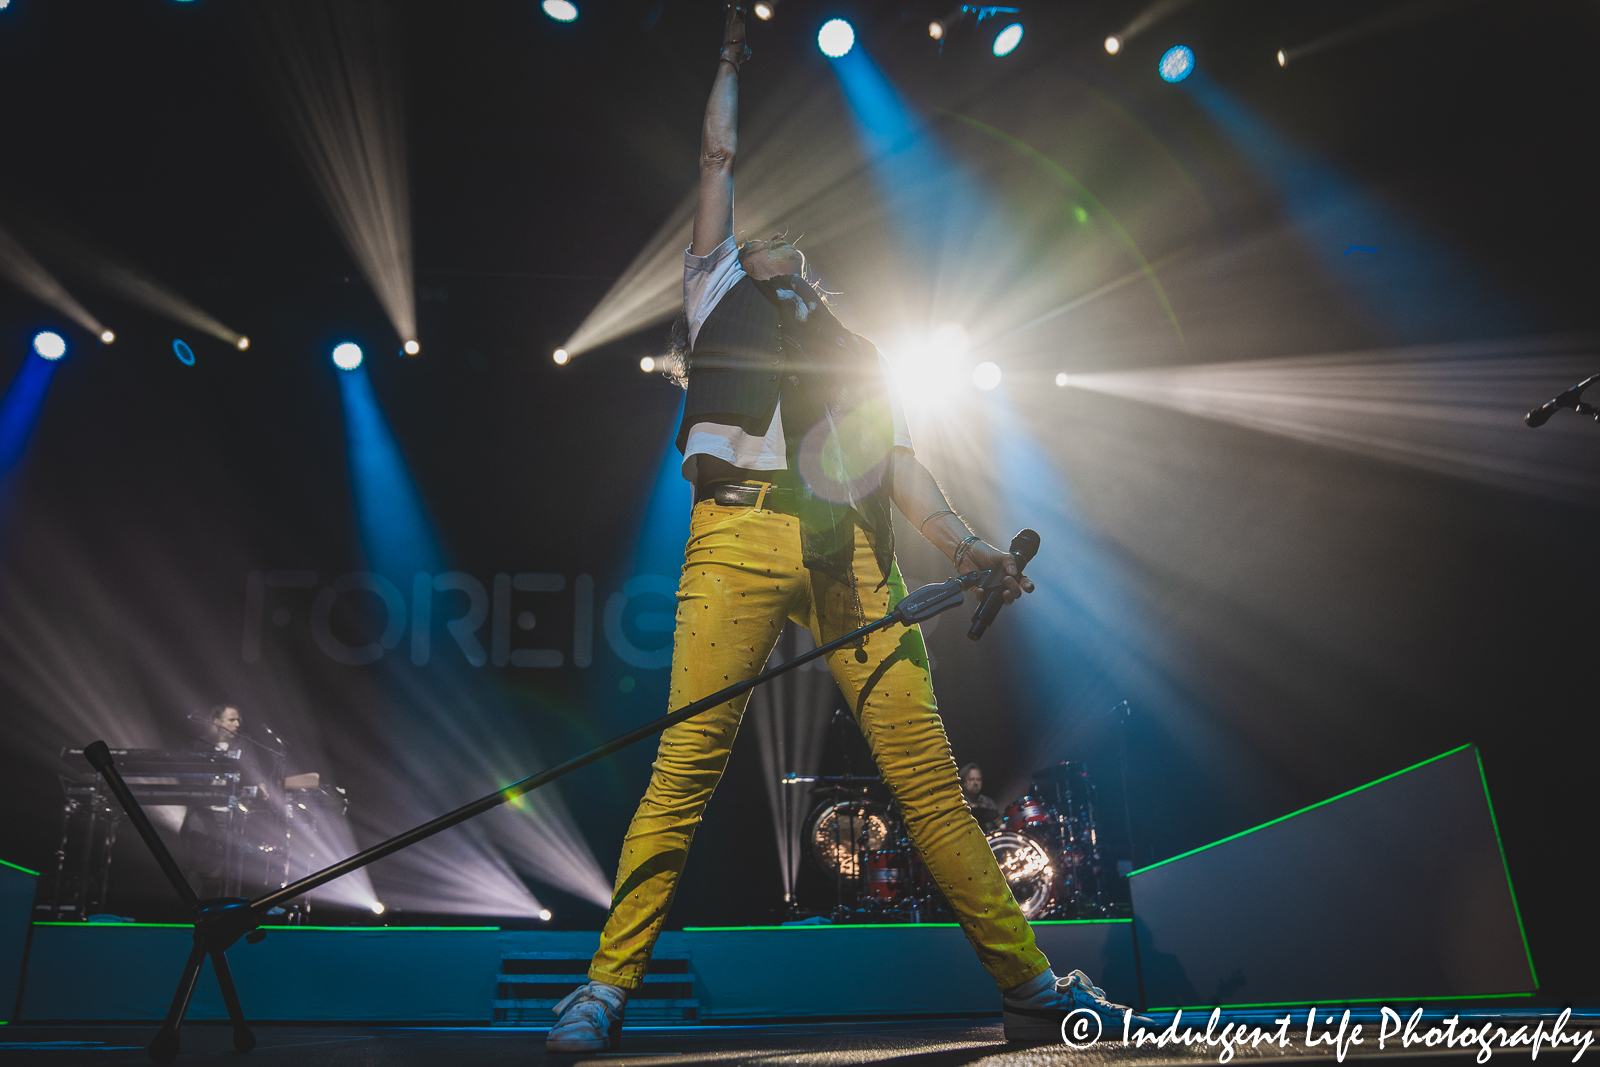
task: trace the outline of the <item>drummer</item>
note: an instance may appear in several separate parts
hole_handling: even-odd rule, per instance
[[[975,819],[986,834],[998,829],[1001,816],[1000,810],[995,800],[983,793],[983,778],[980,766],[975,763],[969,763],[960,768],[960,773],[963,795]]]

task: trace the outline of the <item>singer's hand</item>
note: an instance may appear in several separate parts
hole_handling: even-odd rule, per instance
[[[1007,575],[1002,591],[1002,601],[1008,605],[1020,598],[1023,593],[1035,592],[1035,584],[1018,570],[1015,558],[1009,553],[993,547],[985,542],[979,541],[974,543],[962,558],[961,573],[998,569],[1004,570]]]

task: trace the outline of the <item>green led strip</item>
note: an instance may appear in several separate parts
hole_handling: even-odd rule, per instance
[[[41,877],[40,872],[34,871],[17,864],[2,860],[0,860],[0,866],[11,868],[35,877]]]
[[[1475,753],[1494,832],[1513,905],[1513,909],[1517,920],[1532,978],[1536,989],[1539,985],[1523,921],[1517,901],[1496,818],[1480,753]]]
[[[721,927],[685,927],[682,932],[736,932],[759,931],[836,929],[840,930],[895,929],[959,928],[959,923],[862,923],[858,924],[803,924]],[[1032,926],[1101,924],[1130,924],[1132,919],[1092,919],[1088,920],[1042,920],[1031,923]]]
[[[1300,1007],[1334,1007],[1357,1004],[1409,1004],[1425,1002],[1460,1001],[1533,997],[1533,992],[1514,993],[1413,997],[1360,998],[1320,1001],[1272,1002],[1178,1007],[1174,1006],[1148,1008],[1148,1012],[1207,1010],[1220,1006],[1224,1012],[1231,1010],[1257,1008]]]
[[[1127,876],[1132,877],[1239,838],[1334,802],[1472,747],[1471,742],[1376,780],[1341,793],[1335,796],[1259,825],[1132,872]]]
[[[422,926],[388,927],[285,926],[267,925],[259,928],[266,930],[304,930],[354,932],[384,931],[389,932],[441,931],[500,931],[499,926],[466,927]],[[61,921],[43,921],[32,924],[38,926],[89,928],[170,928],[193,929],[192,924],[166,923]]]

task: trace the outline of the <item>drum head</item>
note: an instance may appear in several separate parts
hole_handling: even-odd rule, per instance
[[[854,800],[822,804],[810,816],[804,835],[807,850],[813,861],[828,877],[841,877],[851,881],[859,879],[867,852],[884,849],[891,839],[889,822],[881,805]]]
[[[1001,872],[1010,887],[1025,917],[1032,920],[1045,914],[1052,902],[1057,872],[1054,858],[1041,842],[1027,834],[1006,830],[988,836],[988,842]]]

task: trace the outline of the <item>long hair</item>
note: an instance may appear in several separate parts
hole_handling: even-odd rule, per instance
[[[669,328],[667,354],[660,360],[659,367],[664,377],[681,388],[687,389],[689,373],[691,368],[691,359],[687,313],[681,311]]]

